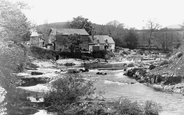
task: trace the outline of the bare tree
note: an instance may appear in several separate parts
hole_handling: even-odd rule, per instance
[[[170,31],[168,30],[163,31],[155,32],[153,33],[155,37],[158,44],[159,46],[160,44],[160,48],[161,48],[165,51],[174,50],[172,49],[177,48],[181,45],[182,37],[182,36],[179,32],[170,30]]]
[[[159,23],[154,20],[148,20],[146,26],[147,24],[148,31],[149,29],[149,34],[148,41],[149,49],[151,46],[151,40],[153,37],[153,33],[154,31],[159,29],[161,26]]]

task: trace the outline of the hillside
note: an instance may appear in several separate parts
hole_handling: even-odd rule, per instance
[[[181,26],[178,24],[174,25],[165,26],[167,27],[165,28],[174,29],[181,29]]]
[[[184,44],[182,44],[178,50],[174,52],[172,56],[168,58],[169,59],[163,62],[162,63],[160,66],[151,71],[151,73],[156,74],[161,74],[159,75],[165,74],[177,76],[183,76],[184,74],[184,54],[183,56],[184,52]]]

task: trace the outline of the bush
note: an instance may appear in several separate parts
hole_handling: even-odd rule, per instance
[[[104,50],[98,50],[100,51],[96,51],[92,52],[94,58],[105,58],[105,55],[108,53]]]
[[[131,102],[130,100],[126,99],[120,99],[120,100],[116,102],[113,104],[116,111],[115,113],[118,115],[143,115],[144,111],[142,107],[141,108],[141,104],[140,106],[137,102]]]
[[[37,47],[30,47],[31,52],[33,56],[39,59],[55,59],[55,56],[60,54],[59,53],[58,51],[57,51],[45,49]]]
[[[145,115],[159,115],[159,113],[161,110],[161,106],[160,106],[157,104],[151,101],[146,101],[145,108],[144,107],[145,113]]]
[[[18,72],[22,71],[26,62],[27,55],[25,55],[24,50],[18,46],[14,44],[11,45],[13,45],[12,47],[8,47],[8,43],[2,42],[0,42],[0,66],[6,67],[7,68],[13,71],[14,72]]]
[[[111,104],[111,107],[115,108],[114,109],[114,113],[112,114],[119,115],[159,115],[160,110],[161,112],[161,107],[157,104],[151,101],[146,101],[146,103],[142,105],[137,103],[138,102],[131,102],[131,101],[127,99],[123,99],[119,98],[121,99]]]
[[[91,81],[87,81],[83,79],[83,77],[77,74],[69,74],[62,78],[58,79],[58,80],[53,82],[52,84],[53,88],[49,93],[46,93],[44,97],[45,103],[46,106],[50,106],[49,107],[52,111],[53,107],[55,110],[63,113],[66,110],[72,105],[70,104],[75,104],[79,102],[80,98],[88,96],[94,93],[93,83]]]

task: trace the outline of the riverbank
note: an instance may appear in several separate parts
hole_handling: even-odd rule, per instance
[[[125,71],[125,75],[126,75],[131,78],[136,80],[141,83],[145,84],[147,86],[152,88],[157,91],[167,92],[172,93],[176,93],[184,95],[184,77],[180,76],[176,76],[164,74],[165,75],[154,74],[150,73],[150,68],[138,67],[139,66],[135,67],[127,68],[126,73]]]

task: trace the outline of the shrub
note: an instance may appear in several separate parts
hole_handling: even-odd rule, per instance
[[[92,53],[94,58],[105,58],[105,55],[108,53],[104,50],[98,50],[100,51],[95,51]]]
[[[33,47],[35,46],[31,47],[30,48],[31,52],[33,56],[39,59],[55,59],[55,56],[60,54],[59,53],[58,51],[57,51],[45,49],[37,47]]]
[[[2,42],[0,42],[0,66],[6,67],[14,72],[19,72],[23,70],[23,66],[25,65],[26,61],[27,55],[25,55],[24,50],[18,46],[14,44],[13,45],[12,47],[8,47],[8,43]]]
[[[136,102],[131,102],[131,101],[127,99],[123,99],[119,98],[121,99],[113,104],[116,111],[116,114],[119,115],[143,115],[144,110],[143,109],[141,106],[142,105],[140,105]]]
[[[145,108],[144,107],[145,113],[145,115],[159,115],[159,113],[161,110],[161,106],[160,106],[157,104],[151,101],[146,101]]]
[[[94,93],[94,90],[92,81],[87,81],[83,79],[83,77],[77,74],[69,74],[62,78],[58,79],[58,80],[53,82],[52,84],[53,88],[50,92],[45,94],[44,98],[45,102],[45,105],[50,107],[50,109],[55,108],[56,111],[63,112],[68,109],[71,105],[71,104],[79,102],[80,98],[83,97],[88,96]]]

